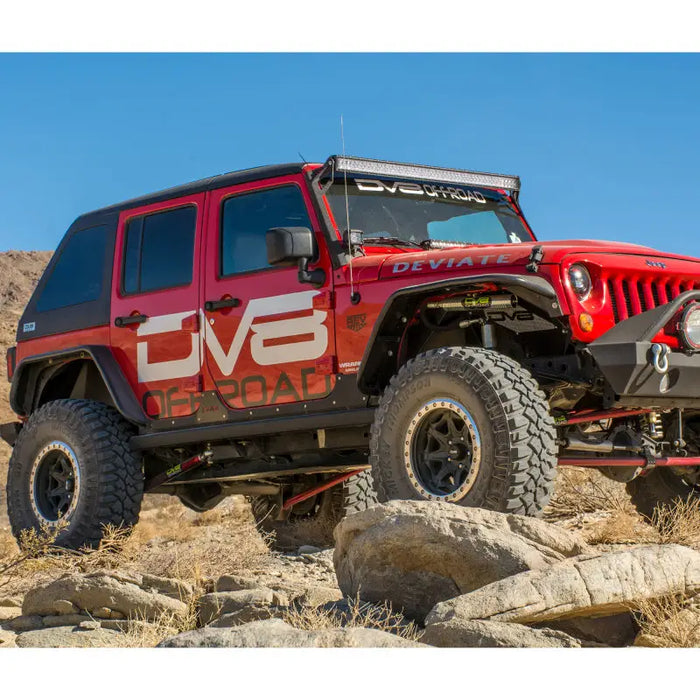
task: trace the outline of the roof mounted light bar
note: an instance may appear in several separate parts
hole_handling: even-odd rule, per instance
[[[334,155],[330,157],[325,164],[337,172],[346,172],[383,177],[389,177],[427,180],[461,185],[502,189],[517,193],[520,189],[520,178],[515,176],[442,168],[432,166],[418,165]]]

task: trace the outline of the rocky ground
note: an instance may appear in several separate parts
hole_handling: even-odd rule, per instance
[[[56,551],[41,537],[26,543],[34,557],[21,556],[6,527],[0,530],[0,645],[25,647],[96,646],[240,647],[247,646],[505,646],[509,647],[700,646],[700,508],[686,503],[660,513],[652,525],[635,515],[620,486],[580,469],[562,475],[556,497],[543,520],[435,503],[392,502],[349,517],[336,530],[336,547],[322,550],[306,545],[291,553],[276,553],[255,529],[245,500],[234,496],[212,512],[197,515],[162,496],[147,501],[142,519],[129,537],[114,531],[99,551],[79,555]]]

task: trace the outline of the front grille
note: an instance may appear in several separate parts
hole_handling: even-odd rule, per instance
[[[662,278],[647,278],[633,280],[623,276],[616,275],[608,278],[605,282],[607,293],[616,323],[623,320],[671,301],[684,292],[700,287],[700,283],[686,280]]]

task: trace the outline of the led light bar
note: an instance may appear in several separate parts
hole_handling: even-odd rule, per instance
[[[470,186],[478,186],[501,189],[517,192],[520,190],[520,177],[514,176],[440,168],[436,167],[383,161],[336,155],[329,158],[337,172],[347,172],[384,177],[389,177],[426,180]]]

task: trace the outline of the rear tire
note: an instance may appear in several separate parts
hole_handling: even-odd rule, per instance
[[[143,491],[143,474],[140,461],[128,445],[134,431],[115,409],[97,402],[84,400],[59,400],[45,404],[32,414],[19,434],[9,464],[7,491],[8,512],[13,534],[20,541],[21,532],[28,530],[36,532],[57,529],[55,545],[70,549],[97,546],[102,538],[105,525],[131,527],[138,521]]]
[[[307,544],[319,547],[333,546],[333,529],[347,515],[364,510],[377,502],[370,470],[365,471],[293,507],[287,518],[283,520],[278,520],[279,506],[276,498],[265,496],[250,497],[251,508],[258,530],[268,541],[272,549],[283,551],[296,550],[300,545]],[[300,486],[300,492],[309,487],[309,483]]]
[[[445,347],[423,353],[406,363],[391,380],[380,400],[371,433],[370,458],[379,501],[402,499],[445,501],[460,505],[533,516],[540,514],[551,498],[557,464],[556,431],[545,396],[530,373],[515,361],[493,350],[467,347]]]
[[[627,483],[626,488],[633,504],[639,513],[649,520],[653,517],[654,511],[657,506],[671,506],[675,503],[700,496],[700,490],[685,481],[669,467],[658,467],[651,470],[647,475],[639,477]]]

